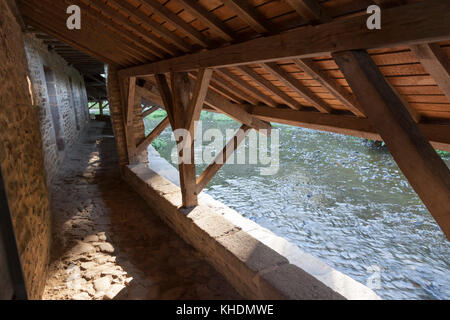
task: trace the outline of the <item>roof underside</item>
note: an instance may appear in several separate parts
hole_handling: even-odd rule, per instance
[[[365,15],[368,6],[375,3],[388,3],[392,6],[422,2],[415,0],[408,1],[330,0],[312,1],[290,0],[250,0],[246,1],[224,0],[74,0],[20,0],[19,6],[26,23],[105,63],[116,65],[119,69],[157,62],[172,58],[224,47],[234,44],[302,28],[306,25],[318,25],[334,21],[342,21],[350,17]],[[364,114],[355,102],[349,85],[331,55],[315,55],[306,59],[284,59],[267,62],[254,62],[217,68],[209,87],[228,100],[238,104],[263,105],[274,108],[284,108],[365,118]],[[450,100],[445,88],[431,75],[417,55],[409,46],[376,48],[367,50],[383,74],[409,105],[413,113],[417,113],[422,122],[450,124]],[[82,30],[69,32],[66,27],[66,7],[71,4],[80,5],[82,12]],[[450,38],[433,45],[445,58],[446,65],[450,56]],[[305,9],[305,3],[311,5],[314,10]],[[195,76],[195,71],[190,70],[191,76]]]

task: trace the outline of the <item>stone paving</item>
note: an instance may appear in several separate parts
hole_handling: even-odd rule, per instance
[[[177,236],[120,177],[112,131],[108,123],[92,122],[86,134],[69,152],[59,176],[51,187],[53,222],[53,236],[52,259],[43,299],[101,300],[125,299],[242,299],[222,276],[215,271],[196,251]]]

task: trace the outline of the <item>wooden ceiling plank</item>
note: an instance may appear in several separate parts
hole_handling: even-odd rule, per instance
[[[242,79],[238,76],[232,73],[230,70],[224,68],[222,69],[216,69],[216,72],[220,74],[220,75],[236,85],[246,91],[246,92],[254,97],[259,100],[272,107],[276,107],[278,105],[277,104],[274,100],[258,90],[258,89],[249,84],[248,82]]]
[[[301,16],[308,22],[320,22],[324,23],[332,20],[324,11],[320,5],[317,0],[283,0],[286,2]]]
[[[262,76],[256,72],[249,66],[238,66],[236,68],[245,74],[256,82],[261,86],[273,94],[279,97],[286,105],[295,110],[300,110],[304,107],[297,101],[291,97],[270,81],[266,79]]]
[[[81,51],[86,52],[95,57],[100,61],[113,65],[119,65],[123,64],[123,59],[122,59],[108,55],[108,56],[103,55],[103,52],[97,48],[93,48],[94,46],[88,44],[89,41],[85,41],[81,36],[77,37],[70,37],[65,33],[61,32],[61,29],[57,28],[53,28],[46,23],[42,21],[41,17],[35,15],[27,11],[23,6],[21,12],[25,19],[27,23],[63,41],[68,43],[75,48]]]
[[[256,39],[211,50],[196,53],[127,69],[119,71],[123,75],[130,75],[144,76],[149,74],[162,73],[170,71],[194,70],[201,68],[215,68],[296,58],[307,58],[328,55],[333,52],[357,49],[365,49],[385,47],[397,47],[426,42],[446,40],[450,39],[450,21],[447,14],[450,10],[450,3],[446,1],[429,0],[383,10],[383,28],[374,32],[365,28],[367,16],[363,15],[352,16],[312,27],[308,26],[271,36]]]
[[[97,32],[98,28],[98,21],[90,18],[91,17],[85,17],[84,22],[84,29],[76,33],[67,29],[65,17],[53,14],[54,8],[56,7],[64,13],[66,9],[63,4],[54,2],[49,0],[39,0],[41,1],[28,2],[31,9],[39,13],[46,22],[47,23],[52,25],[56,28],[62,28],[61,32],[67,32],[67,34],[77,36],[81,33],[84,37],[89,35],[96,38],[98,41],[107,40],[102,42],[109,44],[110,52],[119,52],[123,58],[127,60],[129,65],[139,63],[138,61],[142,61],[146,60],[134,51],[134,48],[117,40],[117,36],[113,36],[113,38],[109,32],[103,32],[101,35]],[[89,31],[85,32],[87,28]]]
[[[320,69],[315,63],[313,59],[293,59],[294,63],[301,68],[301,69],[312,77],[328,90],[341,102],[351,111],[357,116],[362,117],[366,117],[361,107],[356,99],[343,88],[333,79],[325,72]]]
[[[431,145],[412,118],[406,108],[386,80],[367,52],[362,50],[336,53],[333,57],[346,77],[354,93],[364,108],[369,120],[382,137],[399,167],[443,231],[449,240],[450,238],[450,184],[450,171],[447,166]]]
[[[153,31],[157,33],[165,39],[172,41],[175,46],[186,52],[191,50],[191,47],[184,40],[168,30],[149,17],[144,13],[132,5],[125,1],[108,0],[108,2],[114,5],[136,20],[140,23],[148,26]],[[170,44],[155,36],[152,33],[145,30],[139,25],[127,19],[122,15],[110,7],[105,4],[106,9],[108,14],[112,15],[122,23],[126,23],[140,34],[146,40],[154,44],[161,49],[172,55],[178,55],[177,49]]]
[[[214,43],[199,31],[194,28],[166,7],[156,0],[136,0],[138,2],[146,7],[159,16],[167,20],[171,24],[177,28],[185,33],[191,39],[205,47],[210,47],[214,45]]]
[[[205,8],[201,5],[195,1],[189,0],[176,0],[177,3],[184,9],[201,21],[207,26],[215,33],[221,37],[225,40],[229,42],[233,41],[236,37],[232,30],[231,30],[218,18],[212,13],[211,13]]]
[[[301,84],[298,80],[294,78],[287,72],[276,63],[266,63],[261,65],[265,68],[264,69],[271,73],[280,79],[283,83],[289,87],[314,106],[318,111],[326,113],[331,113],[332,109],[326,102],[322,100],[318,97],[307,87]]]
[[[121,28],[121,32],[128,36],[133,38],[134,41],[147,50],[149,50],[155,55],[164,59],[166,51],[169,55],[173,56],[176,51],[173,50],[166,44],[160,39],[148,32],[146,32],[138,25],[134,23],[123,15],[118,12],[109,6],[103,3],[98,3],[91,0],[86,0],[91,7],[107,15],[111,18],[111,23],[116,24]],[[123,27],[119,24],[122,24],[127,27],[134,31],[136,35],[130,32],[123,33]],[[93,11],[88,6],[87,11]],[[80,0],[75,1],[80,2]],[[138,38],[141,37],[142,39]]]
[[[268,33],[269,31],[267,26],[267,22],[255,9],[248,1],[234,0],[221,0],[224,4],[235,12],[242,20],[248,24],[251,28],[260,33]]]
[[[412,51],[419,59],[426,71],[430,74],[447,97],[450,100],[450,63],[449,59],[438,43],[425,43],[427,44],[422,44],[411,46]]]

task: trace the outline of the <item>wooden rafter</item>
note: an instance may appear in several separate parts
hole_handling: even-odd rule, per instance
[[[251,28],[260,33],[266,33],[270,30],[267,27],[267,22],[255,9],[248,1],[236,0],[222,0],[223,3],[231,9],[244,21],[248,24]]]
[[[315,63],[312,59],[294,59],[294,63],[298,66],[305,72],[311,76],[323,86],[351,111],[357,116],[361,117],[365,117],[364,113],[362,110],[362,108],[353,96],[349,93],[325,72],[321,70]]]
[[[128,14],[139,22],[151,28],[151,30],[162,36],[163,39],[167,39],[171,41],[180,49],[184,51],[191,51],[192,47],[187,43],[182,38],[171,32],[167,29],[159,24],[151,18],[141,11],[125,1],[109,0],[113,4]],[[167,51],[173,55],[176,51],[173,47],[164,42],[160,39],[151,35],[151,33],[147,33],[147,36],[153,39],[154,43],[163,49]],[[116,15],[109,10],[107,11],[114,15]],[[123,19],[117,17],[121,20]]]
[[[300,103],[291,97],[270,81],[266,79],[261,75],[256,72],[248,66],[241,66],[236,68],[245,74],[256,82],[261,86],[273,94],[279,97],[286,105],[295,110],[300,110],[304,107]]]
[[[250,126],[244,125],[236,132],[234,136],[221,152],[219,153],[213,163],[207,167],[197,180],[196,185],[196,195],[200,194],[205,187],[215,175],[223,166],[233,154],[251,130]]]
[[[128,32],[127,35],[132,37],[133,41],[141,48],[143,47],[147,50],[151,50],[153,54],[161,58],[165,57],[164,51],[171,55],[175,55],[178,52],[173,48],[157,37],[148,32],[143,32],[141,27],[130,20],[106,4],[100,3],[95,2],[91,0],[87,0],[90,6],[106,14],[115,20],[121,23],[129,28],[138,35],[141,39],[135,36]],[[88,6],[82,4],[81,0],[76,0],[75,3],[81,7],[87,9],[85,11],[88,12],[93,11],[86,8],[87,7]],[[153,44],[156,48],[152,48]],[[105,20],[104,18],[101,20]]]
[[[247,95],[250,95],[272,107],[276,107],[277,103],[271,98],[258,90],[254,87],[250,85],[247,81],[245,81],[238,76],[234,74],[229,70],[225,68],[221,69],[216,69],[216,72],[229,81],[233,83],[241,89],[246,91]]]
[[[167,20],[171,24],[185,33],[189,37],[203,46],[206,47],[212,46],[214,43],[205,36],[199,31],[187,23],[163,5],[157,0],[136,0],[140,3],[159,16]]]
[[[384,140],[396,162],[445,234],[450,240],[450,171],[435,151],[412,118],[408,111],[379,70],[367,52],[363,51],[351,51],[334,54],[335,60],[346,77],[353,91],[363,107],[370,121]]]
[[[233,32],[229,28],[224,25],[222,21],[213,14],[207,11],[205,8],[195,1],[189,0],[175,0],[178,4],[201,21],[211,29],[215,33],[220,36],[227,41],[231,41],[235,40],[235,36]]]
[[[333,52],[357,49],[366,49],[384,47],[393,47],[433,41],[449,40],[450,36],[450,21],[447,14],[450,10],[450,3],[446,1],[434,0],[429,0],[383,10],[383,28],[374,32],[366,28],[367,15],[352,16],[311,27],[301,27],[292,31],[248,41],[228,46],[153,63],[125,69],[120,72],[123,76],[141,76],[172,71],[185,71],[203,68],[214,68],[296,58],[309,58],[315,56],[322,56]]]
[[[327,22],[331,20],[331,17],[328,16],[320,5],[317,0],[283,0],[286,2],[293,8],[295,9],[298,14],[304,18],[308,22]]]
[[[427,72],[431,75],[445,95],[450,99],[450,64],[449,59],[444,51],[439,44],[435,43],[429,43],[427,44],[423,44],[411,46],[412,51],[419,59],[421,63]]]
[[[276,63],[266,63],[262,65],[266,70],[274,75],[278,78],[285,84],[314,106],[318,111],[326,113],[331,113],[332,109],[326,102],[322,100],[318,97],[307,87],[302,84],[296,79],[292,77],[292,76]]]

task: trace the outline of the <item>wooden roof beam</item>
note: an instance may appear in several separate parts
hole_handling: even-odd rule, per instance
[[[98,3],[91,0],[86,0],[91,7],[107,15],[112,19],[111,22],[117,24],[121,28],[124,28],[119,24],[121,24],[131,29],[137,35],[132,38],[139,44],[144,46],[146,50],[150,50],[159,57],[164,57],[166,53],[173,56],[176,52],[175,48],[172,47],[157,37],[148,32],[145,32],[141,27],[130,20],[126,17],[115,10],[111,7],[106,4],[102,3]],[[129,32],[125,33],[130,36],[133,35]],[[88,12],[93,10],[87,9],[87,13]],[[81,0],[75,0],[79,3]],[[142,40],[138,38],[138,36],[142,38]],[[110,0],[111,4],[114,1]],[[156,46],[153,48],[150,46]],[[123,32],[124,30],[120,30]]]
[[[260,33],[268,33],[269,31],[267,26],[267,22],[255,9],[248,1],[236,0],[221,0],[224,4],[235,12],[242,20],[248,24],[251,28]]]
[[[185,33],[191,39],[205,47],[209,47],[214,45],[214,43],[199,31],[186,22],[166,7],[156,0],[138,0],[136,1],[151,10],[155,14],[167,20],[167,22],[174,26],[178,29]]]
[[[367,49],[385,47],[394,47],[429,42],[446,40],[450,39],[450,21],[447,14],[450,10],[450,2],[437,0],[428,0],[389,9],[383,10],[383,29],[374,31],[366,28],[367,15],[352,16],[311,27],[307,26],[279,34],[260,38],[211,50],[200,52],[162,61],[121,70],[120,73],[125,76],[143,76],[151,74],[173,71],[193,70],[203,68],[215,68],[296,58],[307,58],[329,54],[333,52],[357,49]]]
[[[357,116],[362,117],[366,117],[361,107],[356,99],[342,87],[332,78],[325,72],[321,70],[315,63],[312,59],[293,59],[294,63],[298,66],[305,72],[310,75],[313,79],[317,81],[324,87],[353,113]]]
[[[318,130],[354,136],[366,139],[379,140],[383,140],[367,118],[359,118],[351,115],[327,114],[314,111],[299,111],[290,109],[272,108],[265,106],[253,106],[248,108],[251,114],[259,119],[267,121]],[[435,148],[450,152],[450,125],[418,123],[419,128]]]
[[[300,110],[304,107],[296,100],[291,97],[270,81],[266,79],[261,75],[248,66],[238,66],[236,68],[245,74],[256,82],[268,91],[277,96],[283,101],[286,105],[295,110]]]
[[[410,47],[412,51],[419,59],[422,65],[425,69],[431,76],[435,80],[439,87],[450,100],[450,63],[447,55],[438,43],[428,43],[424,44],[415,45]]]
[[[319,4],[317,0],[283,0],[286,2],[301,16],[308,22],[320,22],[324,23],[332,20],[324,11],[320,4]]]
[[[195,1],[189,0],[176,0],[177,3],[184,9],[201,21],[207,26],[215,33],[221,37],[225,40],[230,42],[234,40],[236,36],[223,22],[212,13]]]
[[[230,70],[224,68],[222,69],[216,69],[216,72],[220,74],[220,75],[244,90],[250,95],[261,101],[266,104],[272,107],[276,107],[277,103],[270,97],[261,92],[256,88],[252,86],[246,81],[242,79],[238,76],[232,73]]]
[[[181,38],[176,35],[166,28],[162,26],[155,21],[137,8],[130,4],[126,1],[108,0],[108,1],[116,6],[138,21],[142,24],[147,25],[153,31],[160,35],[163,39],[167,39],[173,42],[173,44],[185,52],[193,50],[192,49],[191,45]],[[169,45],[160,39],[154,36],[150,32],[145,34],[152,39],[156,45],[173,55],[176,55],[176,51]]]
[[[367,52],[362,50],[337,53],[333,55],[335,60],[346,77],[352,90],[363,106],[369,120],[388,146],[390,152],[401,170],[443,231],[449,240],[450,238],[450,171],[442,159],[435,151],[410,115],[407,109],[393,90]]]
[[[266,70],[274,75],[280,79],[285,85],[289,87],[297,93],[303,98],[313,105],[318,111],[326,113],[332,113],[332,108],[328,104],[317,96],[307,87],[300,83],[300,81],[294,78],[287,72],[276,63],[266,63],[262,65]]]

